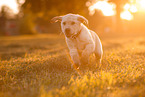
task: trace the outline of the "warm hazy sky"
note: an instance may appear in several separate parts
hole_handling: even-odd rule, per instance
[[[1,7],[1,6],[5,5],[12,9],[14,13],[18,13],[18,5],[16,1],[17,0],[0,0],[0,9]]]

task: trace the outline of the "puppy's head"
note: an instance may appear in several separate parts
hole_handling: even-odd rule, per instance
[[[84,17],[76,14],[66,14],[68,15],[61,16],[57,16],[51,19],[52,24],[53,23],[59,21],[61,22],[61,27],[62,31],[65,35],[65,36],[69,38],[70,37],[73,35],[77,34],[81,29],[82,26],[81,23],[85,23],[88,24],[88,20]]]

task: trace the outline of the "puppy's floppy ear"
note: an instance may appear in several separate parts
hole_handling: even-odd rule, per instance
[[[79,21],[86,24],[87,25],[88,25],[88,21],[85,17],[78,15],[78,21]]]
[[[54,23],[60,21],[61,23],[62,19],[62,16],[55,16],[57,17],[53,17],[50,21],[52,23]]]

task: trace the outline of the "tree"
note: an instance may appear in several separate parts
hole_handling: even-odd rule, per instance
[[[38,25],[46,24],[45,25],[48,29],[49,22],[52,17],[59,15],[63,15],[69,13],[76,13],[86,16],[86,14],[88,10],[85,4],[87,0],[78,0],[80,1],[76,0],[25,0],[25,1],[22,5],[20,10],[21,10],[22,13],[23,11],[23,17],[21,19],[21,25],[20,29],[21,31],[19,32],[27,33],[25,32],[33,33],[33,32],[32,28],[33,29],[37,28]],[[18,0],[17,1],[20,5],[20,0]],[[28,30],[24,32],[25,31],[23,29]],[[47,25],[46,23],[47,21]]]
[[[48,15],[50,17],[57,15],[60,15],[68,13],[78,13],[84,15],[86,14],[87,6],[86,8],[85,4],[87,0],[63,0],[64,1],[60,0],[36,0],[38,1],[34,0],[26,0],[24,4],[23,3],[22,7],[25,11],[25,9],[29,9],[32,13],[38,14],[39,13],[43,13],[45,17],[46,15],[48,19]]]
[[[123,6],[124,4],[129,2],[131,0],[110,0],[108,1],[116,4],[116,23],[117,21],[116,29],[117,31],[121,31],[122,26],[121,21],[121,16],[120,18],[121,13],[123,10]]]
[[[3,35],[5,31],[6,20],[8,19],[9,15],[8,9],[10,9],[6,6],[2,6],[0,14],[0,33],[1,31],[0,35],[1,33]]]
[[[6,6],[2,6],[0,14],[1,17],[4,17],[8,19],[9,18],[13,18],[14,17],[14,13],[13,12],[11,8],[10,10],[10,8]]]

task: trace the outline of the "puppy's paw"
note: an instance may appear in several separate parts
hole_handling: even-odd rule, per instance
[[[72,69],[76,68],[74,69],[79,69],[80,65],[76,64],[72,64],[71,67]]]
[[[96,65],[97,68],[100,69],[102,65],[101,62],[101,60],[97,60]]]

